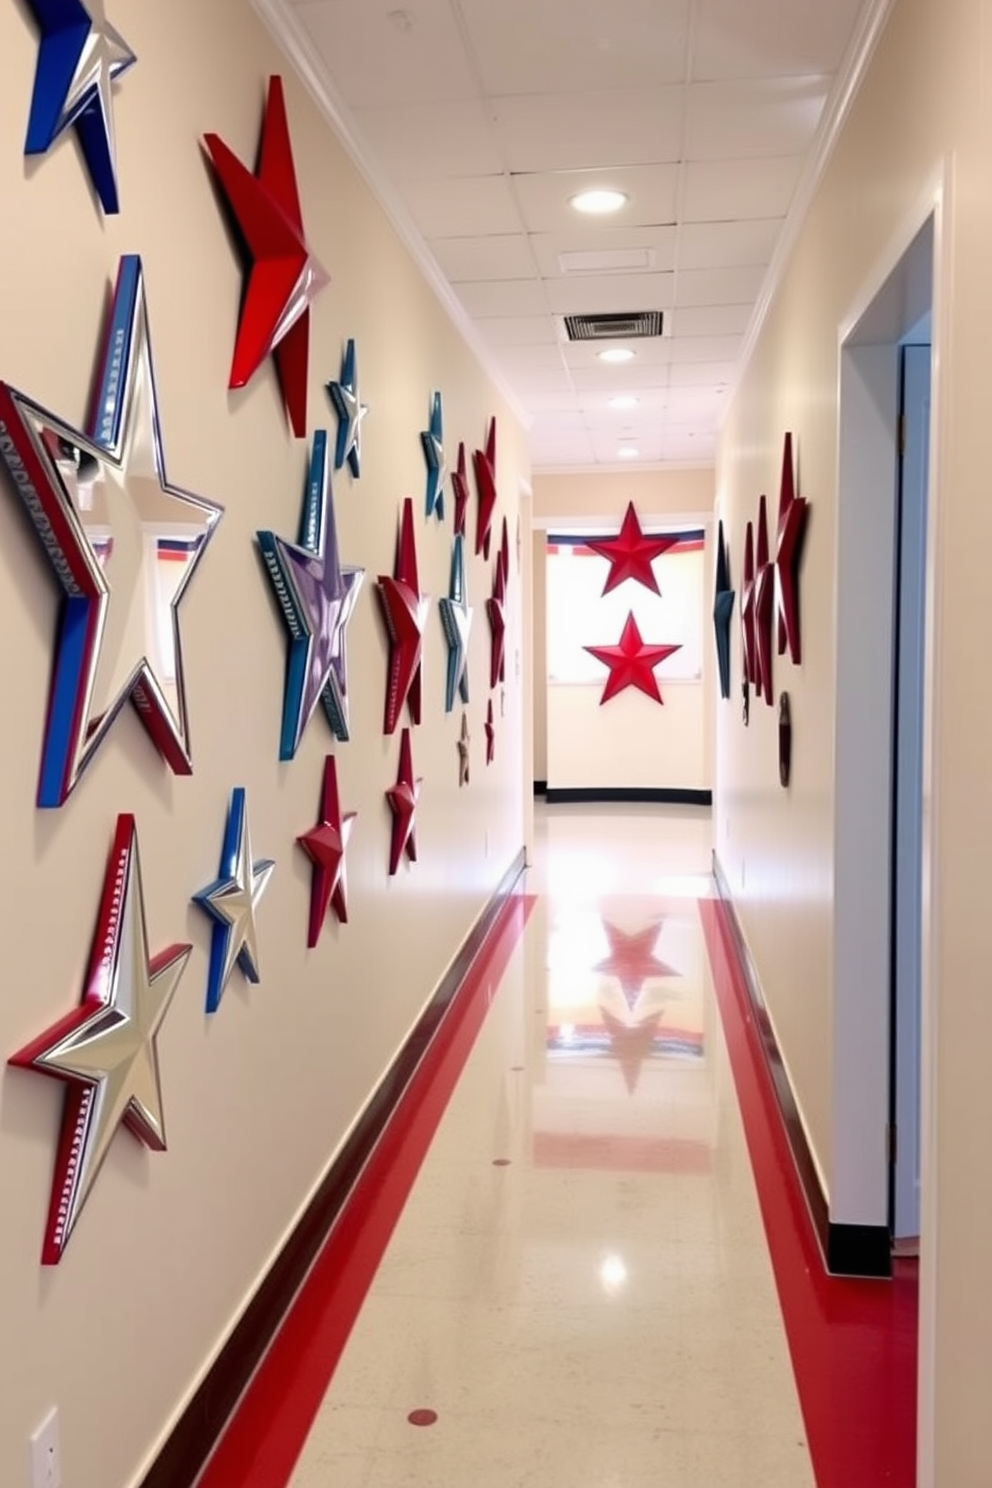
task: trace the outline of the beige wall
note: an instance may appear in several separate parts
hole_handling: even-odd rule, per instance
[[[0,376],[70,420],[83,420],[109,287],[122,251],[143,255],[169,477],[227,508],[182,610],[195,766],[191,780],[171,777],[128,708],[65,808],[43,813],[33,807],[57,608],[52,572],[5,482],[0,482],[0,545],[5,755],[0,784],[0,917],[4,956],[0,1050],[11,1053],[77,1004],[116,813],[136,812],[153,949],[187,938],[195,948],[159,1041],[170,1150],[152,1156],[120,1132],[59,1268],[42,1272],[38,1263],[63,1098],[53,1081],[7,1069],[0,1080],[0,1483],[26,1482],[28,1434],[52,1403],[61,1409],[64,1481],[76,1488],[121,1488],[131,1483],[227,1332],[483,904],[522,844],[521,695],[511,660],[493,768],[483,765],[491,565],[470,559],[472,785],[457,789],[459,711],[443,715],[445,647],[433,598],[424,652],[424,720],[413,736],[415,773],[423,777],[416,864],[387,878],[390,814],[382,792],[395,781],[399,739],[381,736],[386,648],[373,590],[376,573],[391,571],[400,497],[414,496],[421,585],[432,597],[447,592],[452,526],[423,518],[425,471],[419,437],[434,387],[443,389],[447,449],[481,445],[490,413],[498,415],[498,488],[513,542],[519,488],[529,475],[524,435],[436,301],[245,0],[172,0],[167,7],[117,0],[113,19],[141,59],[116,90],[121,217],[102,221],[71,139],[29,166],[21,158],[37,46],[25,7],[3,7],[0,22],[5,84],[1,92]],[[310,877],[293,837],[315,822],[323,760],[333,741],[321,718],[312,721],[295,763],[277,763],[286,637],[253,542],[258,527],[296,535],[308,447],[288,436],[271,364],[240,394],[225,391],[243,278],[198,141],[215,130],[244,161],[255,158],[267,76],[283,71],[307,235],[332,278],[312,317],[309,427],[337,428],[321,384],[339,374],[343,340],[356,336],[363,397],[368,403],[361,481],[335,478],[341,557],[368,568],[349,639],[352,742],[335,747],[343,808],[359,812],[348,860],[350,924],[328,926],[316,951],[305,951]],[[246,785],[254,850],[278,863],[260,913],[261,985],[250,987],[236,975],[215,1018],[204,1016],[209,926],[189,896],[215,876],[230,791]],[[519,579],[511,562],[508,658],[520,645]]]
[[[983,1488],[989,1481],[987,1417],[992,1365],[992,1297],[987,1280],[992,1188],[984,1135],[992,1129],[992,1089],[987,1070],[992,1030],[984,924],[991,885],[986,846],[992,829],[992,787],[988,768],[992,697],[984,683],[986,645],[980,610],[992,535],[987,473],[992,466],[992,423],[988,415],[988,351],[992,312],[992,143],[990,6],[980,0],[897,0],[722,433],[718,465],[718,508],[728,524],[735,581],[739,581],[744,525],[763,490],[776,500],[782,433],[790,428],[797,438],[801,491],[812,504],[802,583],[804,666],[778,665],[778,682],[793,694],[794,781],[788,794],[778,787],[774,714],[758,702],[746,732],[735,711],[718,715],[716,836],[818,1160],[831,1186],[843,1090],[837,1090],[831,1066],[850,1052],[835,1045],[835,992],[832,985],[835,665],[837,521],[839,335],[902,249],[934,196],[933,182],[944,170],[947,188],[938,232],[936,438],[933,455],[932,923],[924,1013],[924,1184],[922,1260],[921,1488]],[[870,1131],[864,1142],[879,1143],[885,1133]]]

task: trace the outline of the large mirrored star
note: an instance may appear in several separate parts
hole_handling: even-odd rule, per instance
[[[421,441],[427,467],[426,500],[426,517],[435,514],[441,520],[444,515],[444,483],[447,471],[443,446],[443,423],[442,396],[439,390],[433,393],[428,430],[421,432]]]
[[[798,585],[798,572],[808,513],[808,502],[796,494],[791,433],[785,433],[778,516],[775,567],[777,574],[777,651],[780,656],[788,649],[792,661],[797,665],[801,664],[801,642]]]
[[[78,0],[27,0],[40,30],[39,51],[25,146],[26,156],[45,154],[66,129],[75,128],[87,169],[105,214],[119,212],[112,91],[114,82],[137,59],[117,30],[107,22],[103,0],[90,0],[86,7]]]
[[[652,565],[653,561],[678,543],[679,533],[647,537],[643,532],[632,500],[627,506],[618,536],[607,539],[588,539],[586,545],[594,552],[607,560],[610,565],[602,591],[604,595],[630,578],[655,593],[660,593]]]
[[[52,679],[37,799],[40,807],[61,806],[98,749],[126,700],[132,700],[151,738],[175,774],[190,774],[192,759],[178,615],[182,600],[222,509],[170,484],[166,477],[140,258],[129,256],[121,259],[93,406],[95,414],[85,435],[6,384],[0,382],[0,454],[65,594]]]
[[[358,385],[357,358],[354,339],[349,338],[343,360],[340,381],[329,381],[326,385],[326,390],[338,417],[338,426],[335,457],[335,469],[341,469],[346,460],[354,478],[359,478],[361,473],[361,426],[369,407],[361,402]]]
[[[681,648],[681,644],[649,645],[643,641],[633,613],[629,611],[618,645],[602,647],[585,646],[584,649],[609,668],[609,674],[599,703],[603,705],[625,688],[633,686],[658,703],[664,703],[653,671],[661,662]]]
[[[250,260],[228,385],[233,389],[244,387],[270,352],[274,355],[283,400],[293,433],[299,438],[306,437],[306,418],[310,307],[329,281],[328,274],[312,255],[306,244],[281,77],[270,77],[256,173],[250,172],[215,133],[205,134],[204,143],[241,234]]]
[[[629,1012],[633,1012],[639,1000],[645,981],[652,978],[678,977],[681,973],[655,956],[655,949],[664,924],[664,919],[657,920],[640,931],[629,933],[603,918],[601,923],[609,945],[609,955],[592,967],[593,971],[618,977]]]
[[[420,593],[413,516],[412,500],[408,497],[403,501],[393,577],[379,575],[377,589],[390,647],[384,717],[384,732],[387,736],[395,731],[404,703],[408,703],[411,722],[420,723],[422,686],[421,663],[423,635],[430,600]]]
[[[280,746],[280,760],[294,759],[306,726],[321,700],[334,735],[343,742],[349,738],[346,633],[364,576],[364,569],[340,565],[326,431],[315,432],[298,544],[292,544],[265,530],[255,534],[290,633]]]
[[[774,591],[774,565],[770,563],[766,498],[763,494],[759,502],[759,513],[756,540],[754,594],[754,619],[757,689],[769,706],[774,702],[773,664]]]
[[[413,777],[412,752],[409,727],[404,726],[401,735],[400,758],[396,783],[385,792],[393,816],[389,866],[389,876],[395,876],[404,852],[412,863],[417,859],[415,828],[415,812],[423,779]]]
[[[257,939],[256,911],[276,865],[272,860],[253,861],[247,815],[245,788],[233,789],[217,879],[193,895],[193,899],[213,921],[206,1007],[208,1013],[216,1012],[234,967],[238,965],[247,980],[256,984],[260,978]]]
[[[452,712],[458,695],[465,704],[469,701],[468,659],[470,634],[473,612],[467,602],[464,554],[464,537],[456,535],[453,545],[448,596],[439,598],[438,603],[444,633],[448,648],[445,711]]]
[[[484,451],[476,450],[472,453],[478,501],[475,552],[489,559],[492,522],[497,501],[496,472],[496,419],[491,417]]]
[[[346,924],[348,918],[345,855],[357,812],[341,813],[335,759],[329,754],[325,760],[318,824],[295,839],[313,864],[307,948],[316,948],[329,907],[333,907],[339,921]]]
[[[56,1078],[67,1086],[41,1263],[58,1264],[89,1195],[118,1127],[123,1124],[148,1148],[165,1151],[166,1139],[157,1045],[157,1036],[191,952],[190,944],[176,944],[150,958],[134,816],[119,815],[104,882],[93,945],[81,1004],[10,1058],[9,1064]]]
[[[469,488],[467,472],[467,461],[464,441],[460,441],[458,451],[456,467],[451,473],[451,479],[454,498],[453,529],[456,535],[465,535],[467,506],[469,498]]]

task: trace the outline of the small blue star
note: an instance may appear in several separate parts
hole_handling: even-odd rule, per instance
[[[193,896],[193,900],[214,920],[212,935],[206,1008],[208,1013],[216,1012],[230,976],[237,964],[249,982],[259,982],[259,962],[257,944],[256,911],[276,864],[270,860],[252,861],[246,806],[246,794],[243,787],[236,787],[232,793],[217,879]]]
[[[428,469],[426,492],[426,514],[428,518],[435,513],[439,519],[443,519],[444,513],[443,495],[446,466],[443,448],[443,422],[441,393],[437,390],[433,395],[431,409],[429,429],[421,432],[421,440]]]
[[[355,479],[360,478],[361,437],[361,424],[369,408],[360,401],[357,372],[357,361],[354,338],[348,340],[340,380],[326,383],[326,389],[339,419],[335,456],[335,470],[341,470],[346,459]]]

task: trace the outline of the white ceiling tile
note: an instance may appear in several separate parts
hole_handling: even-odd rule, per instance
[[[743,336],[726,336],[724,337],[695,337],[671,338],[671,364],[690,362],[724,362],[733,360],[740,354]]]
[[[458,284],[455,291],[470,316],[477,317],[529,317],[546,313],[547,305],[541,280],[505,280]]]
[[[448,0],[417,0],[416,11],[405,12],[414,22],[407,28],[390,18],[397,12],[371,4],[366,0],[308,0],[294,8],[313,41],[338,90],[352,110],[371,105],[468,99],[477,96],[478,88]]]
[[[787,0],[749,0],[745,6],[740,0],[698,0],[693,58],[693,74],[695,79],[720,79],[766,77],[835,72],[843,58],[862,0]]]
[[[545,280],[544,285],[548,304],[553,312],[563,314],[602,314],[664,309],[672,302],[674,275],[670,273],[649,273],[643,274],[574,276]]]
[[[598,354],[613,342],[581,340],[572,342],[565,339],[561,347],[566,365],[575,369],[597,369],[608,375],[607,385],[611,387],[639,369],[645,367],[659,367],[667,365],[671,359],[673,342],[671,337],[660,336],[632,339],[624,344],[636,353],[631,361],[620,364],[611,364],[602,361]]]
[[[505,165],[512,172],[540,172],[579,169],[600,169],[619,163],[628,165],[679,161],[682,154],[683,88],[674,86],[656,89],[515,97],[493,100],[490,105]]]
[[[680,271],[754,265],[766,266],[770,261],[782,227],[782,219],[756,219],[752,220],[684,224],[678,234],[678,266]]]
[[[453,283],[493,280],[526,279],[535,277],[535,265],[526,234],[498,235],[442,238],[432,241],[429,245],[435,258],[448,280]]]
[[[652,88],[681,80],[684,76],[690,0],[612,0],[609,5],[554,0],[461,0],[460,6],[477,68],[487,94],[502,95],[616,89]]]
[[[503,346],[493,349],[493,357],[512,379],[519,372],[541,369],[562,369],[564,365],[561,348],[557,345],[531,345],[529,346]]]
[[[536,316],[477,318],[475,324],[486,341],[493,347],[518,346],[557,345],[559,338],[555,321],[550,315]]]
[[[683,205],[684,221],[688,223],[752,218],[763,219],[786,217],[803,165],[803,156],[797,154],[750,160],[733,159],[689,162],[685,168]]]
[[[540,414],[557,411],[566,412],[576,408],[576,396],[570,385],[566,390],[542,389],[533,389],[528,396],[528,410],[536,419]]]
[[[693,84],[688,91],[685,156],[687,160],[743,158],[804,153],[812,142],[829,86],[829,77],[816,76],[792,79]]]
[[[557,370],[551,367],[523,367],[517,369],[513,379],[515,389],[522,395],[523,400],[529,407],[531,395],[537,393],[569,393],[574,407],[574,388],[571,374],[563,369]]]
[[[728,304],[739,304],[756,300],[767,270],[761,265],[728,268],[683,270],[678,273],[675,287],[677,304],[681,306],[698,306]]]
[[[597,460],[603,464],[623,464],[634,471],[639,464],[656,463],[662,456],[663,438],[660,428],[651,431],[643,431],[636,440],[619,440],[602,431],[592,434],[592,443]],[[620,445],[635,446],[639,452],[637,458],[626,461],[621,460],[619,453]]]
[[[668,385],[671,365],[667,362],[643,362],[639,364],[629,363],[620,368],[612,367],[606,364],[572,368],[570,372],[571,381],[578,395],[584,399],[593,393],[609,396],[620,391],[637,393],[643,388],[662,388]]]
[[[586,423],[580,411],[574,408],[568,410],[546,411],[536,415],[531,428],[543,434],[556,433],[586,429]]]
[[[709,462],[715,458],[716,448],[716,432],[708,434],[702,433],[694,437],[690,434],[665,434],[663,441],[661,458],[667,461],[704,461]]]
[[[672,387],[701,385],[715,387],[731,383],[735,373],[736,365],[734,361],[720,363],[708,362],[672,362],[670,370],[670,379]],[[573,378],[579,374],[573,373]]]
[[[502,158],[481,99],[461,102],[396,105],[356,110],[355,116],[358,127],[374,156],[392,180],[400,183],[410,180],[436,180],[449,177],[475,177],[496,174],[502,169]]]
[[[743,334],[747,329],[754,311],[753,302],[743,304],[690,307],[678,307],[672,310],[670,320],[672,339],[682,337],[705,337]]]
[[[583,431],[563,435],[551,433],[544,435],[534,435],[531,440],[531,462],[534,469],[589,465],[595,462],[590,437]]]
[[[597,225],[582,217],[569,205],[569,198],[584,190],[607,187],[625,192],[628,202],[610,221],[614,229],[675,223],[679,166],[670,164],[642,166],[612,166],[599,170],[571,170],[514,174],[511,184],[525,227],[532,232],[560,232],[574,235],[577,224],[589,231],[599,231]]]
[[[638,399],[638,405],[632,409],[617,410],[609,407],[609,400],[618,392],[627,390],[614,388],[592,392],[584,390],[578,394],[578,403],[590,427],[600,424],[614,426],[625,420],[647,417],[654,418],[667,407],[669,389],[665,386],[652,388],[638,388],[634,394]]]
[[[674,226],[591,229],[575,225],[570,232],[532,234],[530,240],[539,273],[546,278],[564,277],[570,280],[578,276],[563,273],[559,256],[577,251],[605,255],[624,250],[649,250],[653,260],[649,268],[655,271],[669,271],[674,268],[676,231]]]
[[[476,177],[460,177],[454,182],[447,179],[405,182],[401,188],[404,200],[422,236],[431,241],[441,237],[514,233],[520,231],[522,222],[509,182],[503,174]]]

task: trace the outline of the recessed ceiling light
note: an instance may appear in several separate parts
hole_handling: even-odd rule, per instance
[[[630,460],[635,459],[639,456],[639,451],[637,447],[628,445],[619,447],[618,452],[618,458],[622,460]]]
[[[609,399],[608,406],[617,410],[621,410],[630,409],[639,406],[639,399],[632,395],[618,395]]]
[[[613,363],[619,363],[631,360],[635,354],[632,349],[620,347],[608,348],[597,353],[598,358],[606,362]]]
[[[570,205],[579,212],[590,214],[607,214],[619,210],[628,199],[625,193],[611,189],[591,189],[579,193],[569,198]]]

